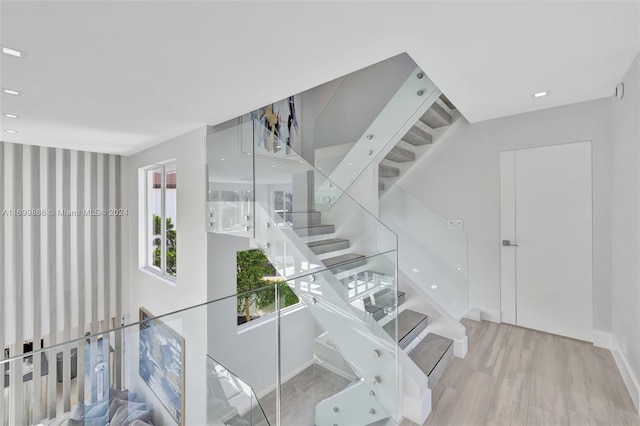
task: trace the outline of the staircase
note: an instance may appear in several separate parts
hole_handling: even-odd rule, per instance
[[[217,164],[211,170],[220,170],[218,180],[210,179],[210,189],[228,190],[230,182],[253,180],[253,209],[233,206],[233,211],[242,211],[227,232],[254,238],[252,242],[262,249],[320,327],[328,332],[315,339],[316,362],[353,381],[347,388],[323,400],[315,406],[315,424],[372,424],[382,421],[398,422],[398,414],[423,424],[431,409],[431,387],[435,384],[451,358],[454,344],[447,337],[432,332],[443,328],[432,327],[432,319],[440,320],[429,306],[406,308],[404,293],[398,292],[398,237],[387,226],[348,195],[343,196],[365,169],[373,172],[365,176],[374,178],[378,166],[380,192],[387,190],[386,184],[400,179],[409,167],[417,161],[460,115],[420,69],[416,69],[327,178],[293,151],[286,154],[265,151],[260,122],[248,121],[212,134],[208,139],[216,158],[225,157],[225,165],[236,164],[231,171]],[[294,212],[275,210],[271,192],[275,189],[292,193]],[[210,230],[215,232],[216,210],[213,205],[208,218]],[[241,147],[254,146],[247,152],[238,150],[238,139]],[[253,170],[253,179],[245,177],[246,170]],[[424,280],[419,280],[421,286],[430,285]],[[384,157],[377,166],[372,161]],[[430,262],[428,256],[420,260]]]
[[[371,316],[396,341],[398,345],[427,377],[429,390],[433,388],[453,357],[453,340],[429,331],[429,315],[409,309],[401,309],[406,297],[404,292],[396,290],[393,284],[393,277],[389,277],[371,267],[365,256],[351,251],[349,240],[336,237],[334,224],[322,224],[320,212],[302,213],[302,217],[311,215],[315,218],[313,224],[306,222],[298,223],[294,220],[293,230],[304,240],[307,245],[340,280],[347,291],[349,303]],[[325,332],[316,339],[315,350],[317,362],[324,367],[350,380],[355,380],[356,376],[338,351],[329,334]],[[294,213],[294,218],[300,216]]]
[[[381,194],[392,184],[396,181],[423,155],[427,152],[430,148],[461,115],[443,93],[440,96],[389,152],[379,164],[379,180],[378,189]]]

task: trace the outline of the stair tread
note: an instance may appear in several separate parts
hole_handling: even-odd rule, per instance
[[[335,225],[323,224],[311,224],[313,225],[299,226],[294,226],[293,228],[294,230],[301,229],[317,228],[322,227],[332,227]]]
[[[408,309],[406,309],[399,313],[397,317],[388,323],[383,328],[392,336],[397,322],[398,323],[396,341],[399,342],[411,333],[415,329],[421,325],[424,321],[428,319],[427,315]],[[426,328],[426,324],[424,324]]]
[[[452,120],[451,115],[447,112],[439,105],[435,102],[423,115],[419,120],[434,129],[450,125]]]
[[[439,362],[446,353],[453,343],[453,340],[430,332],[425,338],[421,340],[409,354],[409,356],[426,375],[429,376]]]
[[[385,156],[385,159],[398,163],[402,163],[414,161],[416,157],[414,152],[407,149],[396,146]]]
[[[347,239],[336,238],[332,238],[330,239],[326,239],[308,242],[307,244],[309,247],[313,247],[328,244],[338,243],[345,242],[349,242],[349,240]]]
[[[419,120],[409,129],[409,131],[403,136],[402,140],[414,146],[419,146],[431,144],[433,140],[431,133],[432,129],[424,123]]]
[[[341,255],[321,260],[326,267],[332,268],[340,265],[359,260],[364,259],[366,256],[354,253],[349,253]]]

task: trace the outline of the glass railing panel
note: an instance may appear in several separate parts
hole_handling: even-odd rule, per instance
[[[251,292],[235,295],[165,315],[153,316],[152,311],[140,307],[138,322],[0,361],[0,368],[4,373],[4,388],[0,420],[2,425],[115,424],[139,420],[152,424],[274,425],[365,424],[386,419],[389,424],[396,424],[399,417],[398,373],[394,301],[389,299],[382,318],[367,310],[362,300],[395,288],[395,251],[367,258],[361,264],[321,270],[277,285],[270,284]],[[259,318],[238,326],[237,317],[244,313],[246,298],[262,302],[252,308]],[[116,362],[117,341],[122,340],[121,362]],[[282,309],[294,294],[301,303]],[[349,291],[360,286],[359,294]]]
[[[398,235],[399,268],[402,277],[418,285],[421,291],[449,313],[456,321],[469,316],[469,301],[467,250],[467,233],[450,225],[447,219],[425,205],[399,186],[386,181],[387,189],[380,199],[380,219]]]
[[[219,301],[156,317],[151,309],[141,308],[130,314],[140,321],[124,327],[104,331],[0,361],[0,368],[4,374],[3,391],[0,395],[2,409],[0,419],[3,425],[82,425],[131,424],[135,419],[151,424],[206,424],[207,390],[206,359],[208,352],[208,310],[217,308]],[[9,345],[9,356],[16,349]],[[122,341],[122,349],[118,352],[118,341]],[[236,297],[228,299],[236,306]],[[235,328],[235,314],[232,319]]]
[[[348,189],[387,147],[391,143],[397,143],[401,136],[401,132],[410,121],[418,118],[414,115],[427,103],[433,101],[437,90],[435,86],[405,53],[343,77],[333,91],[332,96],[313,125],[314,166],[344,190]],[[316,182],[317,192],[323,195],[316,201],[318,210],[331,209],[341,194],[328,187],[324,181]],[[327,85],[336,85],[336,81]]]
[[[238,294],[232,297],[216,301],[208,308],[208,354],[215,363],[217,379],[211,375],[211,362],[209,362],[208,373],[214,382],[208,381],[207,388],[213,398],[207,398],[209,424],[246,424],[263,426],[262,421],[266,419],[268,424],[276,425],[277,411],[276,389],[277,385],[279,352],[278,339],[278,323],[279,307],[276,303],[276,285],[266,283],[254,290]],[[220,392],[215,380],[219,381],[223,391]]]
[[[282,276],[291,277],[325,267],[328,258],[329,264],[339,256],[352,260],[361,257],[366,257],[392,250],[396,247],[395,235],[386,228],[378,219],[347,195],[341,196],[332,211],[319,212],[316,208],[316,201],[321,195],[317,193],[315,183],[323,181],[336,191],[340,191],[329,179],[306,162],[292,150],[287,154],[270,152],[265,146],[281,146],[282,142],[275,138],[275,142],[269,143],[259,139],[255,140],[254,160],[255,178],[255,238]],[[263,126],[258,122],[254,122],[254,126]]]
[[[270,425],[252,388],[236,375],[207,355],[207,425],[219,425],[234,424],[264,426]]]
[[[313,323],[314,335],[302,335],[297,332],[301,322],[286,321],[287,314],[283,315],[281,324],[282,336],[297,335],[301,337],[294,343],[304,348],[312,354],[312,363],[294,375],[283,374],[282,395],[301,391],[302,397],[283,407],[281,425],[367,424],[386,419],[392,424],[399,419],[398,390],[399,382],[398,357],[396,341],[396,318],[397,291],[395,269],[396,251],[365,258],[362,262],[336,268],[319,271],[287,281],[308,312],[308,319]],[[282,344],[283,361],[292,349]],[[379,306],[373,306],[377,299]]]
[[[207,180],[206,228],[210,232],[221,233],[244,236],[252,236],[253,214],[253,123],[249,120],[243,124],[239,118],[237,121],[207,136]]]

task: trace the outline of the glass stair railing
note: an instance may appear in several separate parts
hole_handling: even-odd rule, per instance
[[[315,417],[307,424],[326,425],[341,424],[364,425],[386,420],[395,425],[400,417],[399,364],[409,362],[405,354],[398,352],[394,319],[397,305],[396,254],[396,236],[365,209],[347,195],[341,194],[330,212],[315,209],[316,183],[324,182],[337,190],[337,186],[292,150],[278,149],[285,145],[271,134],[266,144],[260,123],[251,119],[208,136],[209,194],[232,190],[235,184],[238,192],[252,190],[253,204],[246,216],[235,215],[235,226],[227,227],[230,231],[220,231],[219,201],[210,201],[207,216],[209,231],[251,237],[294,292],[321,332],[314,337],[315,365],[350,381],[345,388],[320,400],[315,400]],[[240,211],[242,201],[237,199],[233,202],[225,201],[230,211]],[[407,371],[422,373],[407,367]],[[245,178],[250,173],[251,180]]]
[[[431,306],[447,319],[449,324],[460,337],[466,335],[466,331],[460,320],[469,316],[469,296],[467,262],[467,236],[466,232],[451,225],[448,220],[422,203],[401,187],[390,181],[382,179],[387,189],[380,198],[379,211],[380,219],[398,235],[399,273],[400,281],[409,285],[429,302]]]
[[[374,80],[371,87],[366,86],[367,78],[357,73],[346,76],[320,115],[313,125],[314,135],[313,141],[315,149],[314,156],[314,166],[329,178],[315,181],[315,206],[318,211],[330,210],[347,189],[372,165],[377,165],[379,159],[383,158],[427,109],[436,101],[440,93],[433,82],[427,77],[421,69],[416,67],[409,72],[403,80],[397,81],[393,91],[387,90],[385,94],[377,93]],[[395,78],[387,74],[378,77],[386,81]]]
[[[4,373],[4,387],[0,397],[0,425],[101,425],[140,422],[158,425],[177,424],[192,425],[262,426],[363,425],[384,421],[390,425],[398,420],[398,368],[393,330],[385,332],[369,313],[352,305],[338,293],[335,273],[327,268],[274,285],[270,284],[247,293],[237,294],[156,317],[141,307],[138,322],[0,361],[0,368]],[[263,301],[260,319],[238,327],[236,316],[246,297]],[[358,278],[358,285],[371,287],[379,281],[392,280],[386,271],[379,270],[380,277]],[[392,264],[393,253],[367,257],[367,262],[376,267]],[[302,302],[285,309],[284,287],[295,289]],[[50,375],[48,366],[52,359],[71,368],[57,370],[60,376]],[[113,341],[122,340],[121,364],[117,364]],[[67,409],[62,383],[66,379],[71,390]],[[343,330],[339,333],[332,331],[336,323]],[[346,356],[357,352],[361,358]],[[68,359],[60,357],[68,352]]]
[[[270,424],[254,390],[245,382],[207,354],[207,425],[244,425],[269,426]]]

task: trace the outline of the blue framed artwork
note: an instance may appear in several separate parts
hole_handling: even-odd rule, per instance
[[[166,409],[176,421],[178,425],[184,425],[184,364],[185,342],[183,337],[157,319],[144,308],[140,308],[139,363],[139,374]]]

